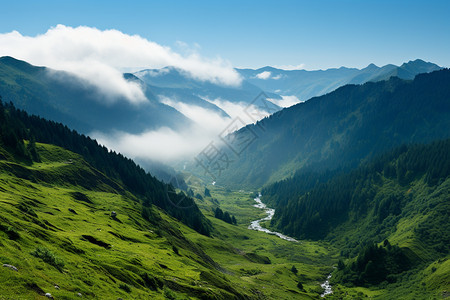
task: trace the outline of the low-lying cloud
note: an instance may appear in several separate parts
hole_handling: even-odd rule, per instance
[[[239,118],[242,122],[247,124],[253,121],[250,117],[245,114],[245,110],[249,104],[243,103],[236,103],[221,99],[209,100],[205,98],[204,99],[216,105],[229,115],[225,117],[217,112],[194,105],[187,104],[165,97],[160,101],[175,108],[193,121],[193,125],[178,131],[165,127],[154,130],[149,130],[139,134],[132,134],[120,131],[117,131],[111,134],[107,134],[100,132],[93,132],[91,135],[108,148],[114,149],[131,157],[140,161],[150,160],[163,162],[171,165],[184,161],[189,161],[193,159],[206,147],[212,142],[220,143],[219,135],[228,127],[235,118]],[[256,106],[251,107],[253,112],[258,110],[260,116],[268,116],[269,112],[259,110]]]
[[[256,77],[256,78],[265,80],[270,78],[271,76],[271,72],[269,71],[264,71],[262,72],[257,74]]]
[[[11,56],[28,62],[35,65],[41,65],[60,70],[71,72],[97,86],[101,92],[108,96],[119,96],[124,97],[133,103],[147,101],[139,85],[125,81],[120,70],[125,69],[161,68],[167,66],[173,66],[182,70],[187,75],[197,80],[207,81],[220,85],[239,86],[243,80],[228,62],[219,58],[207,59],[199,55],[195,50],[183,55],[178,53],[169,48],[148,40],[137,35],[129,35],[116,30],[100,30],[95,28],[82,26],[76,28],[63,25],[58,25],[49,29],[46,33],[35,36],[24,36],[16,31],[0,34],[0,56]]]
[[[301,64],[297,65],[275,65],[274,68],[290,71],[295,70],[301,70],[305,69],[305,64]]]
[[[43,34],[35,36],[24,36],[16,31],[0,34],[0,56],[11,56],[33,64],[70,72],[96,86],[101,96],[98,101],[106,101],[107,105],[121,98],[137,105],[148,100],[138,83],[127,81],[123,78],[122,70],[135,71],[143,69],[155,69],[172,66],[180,70],[184,75],[199,81],[207,81],[218,85],[239,86],[243,80],[230,63],[219,58],[211,60],[200,56],[195,48],[188,51],[184,50],[182,54],[136,35],[129,35],[116,30],[102,30],[83,26],[74,28],[62,25],[58,25]],[[237,103],[222,99],[205,99],[224,110],[228,115],[202,107],[188,104],[169,98],[160,98],[161,102],[171,106],[193,121],[191,125],[178,131],[164,126],[156,130],[148,130],[144,128],[140,134],[132,134],[122,131],[116,131],[112,133],[92,132],[90,135],[109,148],[122,153],[132,158],[170,163],[183,160],[190,160],[200,153],[210,142],[217,141],[220,133],[224,131],[234,118],[239,117],[245,125],[254,121],[245,114],[247,103]],[[258,110],[260,116],[267,116],[269,112],[259,111],[256,107],[252,107],[252,111]],[[179,43],[178,47],[189,47]],[[269,72],[263,76],[272,76]],[[153,72],[166,72],[162,70]]]
[[[265,80],[270,79],[277,80],[283,78],[283,74],[278,74],[274,76],[272,76],[272,72],[268,71],[263,71],[263,72],[256,74],[254,78]]]
[[[289,107],[298,103],[302,102],[304,101],[299,100],[295,95],[289,96],[285,96],[281,95],[282,99],[268,99],[268,100],[277,105],[284,108]]]

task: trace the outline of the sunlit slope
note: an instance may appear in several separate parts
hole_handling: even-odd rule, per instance
[[[148,209],[143,215],[141,202],[119,185],[91,167],[78,155],[52,145],[36,144],[42,162],[28,165],[8,159],[0,161],[0,237],[0,263],[15,266],[17,271],[4,266],[0,273],[1,297],[30,299],[49,292],[56,298],[72,298],[79,293],[85,297],[102,299],[163,297],[164,294],[188,294],[194,297],[209,297],[228,298],[239,297],[240,292],[231,287],[217,270],[218,265],[196,245],[185,238],[178,228],[182,227],[187,232],[192,231],[154,208]],[[212,283],[202,279],[206,274],[217,282]],[[112,210],[117,213],[117,217],[111,217]]]

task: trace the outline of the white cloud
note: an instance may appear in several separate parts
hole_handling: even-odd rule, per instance
[[[184,160],[191,160],[203,150],[211,141],[216,140],[218,136],[228,125],[232,120],[228,117],[224,117],[213,111],[194,105],[190,105],[165,97],[161,97],[161,102],[171,106],[178,110],[190,119],[194,121],[192,125],[181,130],[175,131],[167,127],[163,127],[156,130],[148,130],[138,134],[132,134],[120,131],[117,131],[111,134],[107,134],[100,132],[94,132],[90,135],[95,138],[102,144],[109,148],[113,149],[135,159],[142,160],[150,159],[165,163],[172,164]]]
[[[203,132],[208,133],[217,134],[227,126],[230,120],[230,117],[222,117],[217,113],[208,109],[199,106],[186,104],[186,103],[175,101],[167,97],[160,97],[160,101],[165,104],[171,106],[196,123],[201,128]]]
[[[43,34],[35,36],[24,36],[15,31],[0,35],[0,56],[8,55],[38,65],[43,65],[55,69],[69,71],[97,86],[100,93],[111,101],[121,96],[136,104],[147,101],[139,85],[123,79],[121,69],[145,68],[156,69],[171,66],[181,69],[183,73],[195,79],[222,85],[238,86],[243,80],[229,63],[218,58],[212,60],[201,57],[196,51],[199,47],[195,44],[193,50],[184,50],[182,54],[136,35],[128,35],[116,30],[100,30],[88,27],[78,27],[74,28],[62,25],[58,25]],[[224,99],[207,100],[224,110],[231,118],[222,116],[218,113],[198,106],[190,105],[163,97],[162,102],[175,108],[192,120],[192,125],[179,131],[165,127],[154,130],[146,130],[139,134],[134,134],[118,131],[108,135],[100,132],[94,132],[90,135],[106,146],[133,158],[157,160],[163,162],[172,162],[183,159],[192,159],[212,141],[217,140],[218,135],[228,126],[235,117],[239,117],[247,124],[253,122],[244,112],[248,104],[232,102]],[[263,117],[269,114],[253,106],[250,110],[260,112],[256,115]],[[164,69],[150,74],[158,77]],[[177,43],[178,48],[189,47],[182,43]],[[271,72],[266,72],[267,79],[271,76]]]
[[[292,95],[293,96],[282,96],[281,95],[282,99],[268,99],[268,100],[277,105],[284,108],[289,107],[296,104],[304,101],[299,100],[296,96]]]
[[[277,65],[273,67],[275,68],[285,70],[303,70],[305,68],[305,64],[301,64],[297,65]]]
[[[144,160],[149,159],[165,163],[173,163],[177,160],[190,159],[194,157],[211,141],[206,137],[191,131],[178,132],[166,127],[157,130],[144,132],[140,134],[134,134],[118,131],[110,135],[106,135],[100,132],[94,132],[91,134],[99,143],[136,159]]]
[[[259,117],[258,120],[259,120],[266,116],[270,115],[270,112],[263,110],[259,107],[255,105],[250,105],[250,108],[248,103],[240,102],[233,102],[229,101],[219,98],[212,100],[205,97],[201,97],[201,98],[214,104],[220,108],[228,114],[232,119],[236,118],[240,118],[245,124],[249,124],[255,121],[251,118]],[[252,117],[248,116],[245,111],[252,113]],[[268,108],[273,110],[273,107]]]
[[[180,131],[175,131],[166,127],[151,131],[149,130],[139,134],[133,134],[117,131],[111,134],[107,134],[100,132],[94,132],[90,134],[102,144],[109,148],[114,149],[128,156],[141,161],[148,159],[154,160],[174,165],[179,162],[192,159],[198,155],[202,150],[212,142],[217,144],[220,143],[219,134],[223,132],[237,116],[244,122],[248,124],[254,121],[243,112],[249,104],[243,103],[235,103],[221,99],[209,100],[205,98],[204,99],[218,106],[227,113],[231,117],[224,117],[215,112],[195,105],[191,105],[177,101],[163,96],[160,101],[173,107],[194,121],[192,126],[187,127]],[[267,116],[268,112],[262,111],[252,105],[251,112],[258,112],[252,115],[259,115],[262,117]]]
[[[279,74],[274,76],[272,76],[272,72],[268,71],[263,71],[263,72],[256,74],[254,78],[262,79],[263,80],[272,79],[277,80],[283,78],[284,76],[283,74]]]
[[[271,72],[269,71],[264,71],[256,75],[256,78],[265,80],[270,78],[271,74]]]
[[[160,69],[148,70],[140,71],[140,74],[142,74],[142,76],[146,76],[147,75],[152,77],[156,77],[164,75],[170,72],[170,69],[168,68],[164,68]]]
[[[219,58],[211,59],[202,58],[196,51],[190,51],[187,55],[182,55],[174,51],[169,47],[165,47],[136,35],[129,35],[116,30],[100,30],[95,28],[82,26],[74,28],[62,25],[58,25],[49,29],[46,33],[35,36],[24,36],[16,31],[0,34],[0,56],[8,55],[28,62],[35,65],[43,65],[52,68],[72,72],[98,87],[100,91],[108,95],[122,95],[135,104],[146,100],[144,94],[136,84],[125,81],[120,71],[125,68],[161,68],[167,66],[173,66],[182,70],[187,75],[195,79],[203,81],[209,81],[216,84],[236,86],[240,84],[242,80],[240,76],[233,68],[230,63]]]

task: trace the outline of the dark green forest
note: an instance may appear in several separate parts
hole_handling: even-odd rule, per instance
[[[409,185],[422,178],[428,186],[437,186],[443,183],[450,175],[450,139],[437,141],[428,145],[418,145],[402,146],[375,159],[348,173],[336,175],[330,179],[325,179],[331,176],[330,172],[320,173],[300,172],[293,178],[279,182],[263,189],[263,199],[269,203],[276,205],[276,211],[272,225],[286,233],[300,238],[313,239],[324,239],[337,226],[351,219],[356,220],[370,215],[377,226],[382,225],[387,219],[398,218],[401,214],[405,206],[412,199],[413,193],[404,193],[401,188],[408,189]],[[393,181],[400,187],[396,190],[383,193],[384,184],[388,181]],[[443,237],[442,243],[447,244],[441,251],[448,253],[450,243],[448,231]]]
[[[143,206],[147,207],[153,204],[164,210],[170,215],[178,219],[202,234],[209,235],[210,225],[193,200],[182,192],[177,193],[171,185],[166,185],[148,173],[132,160],[101,145],[89,137],[80,134],[59,123],[43,119],[37,116],[29,115],[24,111],[16,109],[12,103],[2,103],[0,97],[0,141],[5,148],[15,154],[16,158],[24,162],[39,161],[34,144],[37,142],[51,144],[62,147],[83,156],[86,161],[95,168],[124,185],[127,189],[141,198]],[[26,147],[24,140],[30,141]]]
[[[234,215],[232,215],[227,211],[224,212],[223,210],[218,207],[217,207],[214,212],[214,214],[215,218],[219,219],[230,224],[232,224],[236,225],[237,223],[237,221]]]
[[[412,265],[412,263],[405,254],[400,247],[390,245],[389,241],[385,240],[383,245],[370,244],[365,247],[358,256],[356,260],[346,265],[340,260],[338,263],[338,269],[333,280],[336,281],[341,282],[349,286],[356,285],[374,285],[379,284],[384,281],[391,283],[396,282],[397,278],[396,275],[409,269]]]
[[[276,212],[271,222],[271,226],[284,233],[300,239],[325,240],[340,248],[340,260],[332,278],[334,284],[339,283],[349,286],[372,286],[392,284],[402,280],[407,282],[412,275],[434,261],[444,261],[450,253],[450,203],[449,199],[450,181],[450,138],[426,144],[404,145],[379,156],[351,171],[315,172],[310,170],[300,171],[293,177],[276,183],[262,190],[263,200],[276,207]]]

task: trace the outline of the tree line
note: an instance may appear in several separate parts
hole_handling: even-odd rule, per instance
[[[425,182],[430,186],[434,186],[443,182],[450,174],[450,138],[425,145],[418,145],[402,146],[380,156],[352,171],[346,173],[338,172],[330,178],[330,173],[316,173],[309,171],[299,173],[290,179],[273,184],[262,191],[265,202],[276,206],[276,212],[271,224],[285,233],[299,238],[316,239],[323,239],[331,230],[351,217],[356,218],[367,215],[369,207],[374,209],[374,218],[377,223],[381,223],[390,216],[396,216],[400,214],[406,203],[410,200],[411,194],[406,195],[401,191],[391,191],[384,193],[379,193],[384,179],[390,179],[404,186],[423,176]]]
[[[111,178],[120,182],[131,192],[140,198],[144,207],[148,207],[152,204],[157,206],[164,210],[170,215],[178,219],[202,234],[209,235],[211,225],[200,211],[193,199],[182,192],[177,193],[172,185],[167,185],[158,180],[130,159],[114,151],[110,151],[104,146],[99,145],[97,141],[68,128],[62,124],[44,119],[34,115],[28,115],[25,111],[16,109],[12,103],[4,103],[0,96],[0,142],[3,147],[14,154],[15,158],[28,163],[39,160],[35,144],[36,142],[56,145],[81,155],[89,164]],[[0,159],[6,159],[0,152]],[[30,141],[26,147],[24,140]]]

